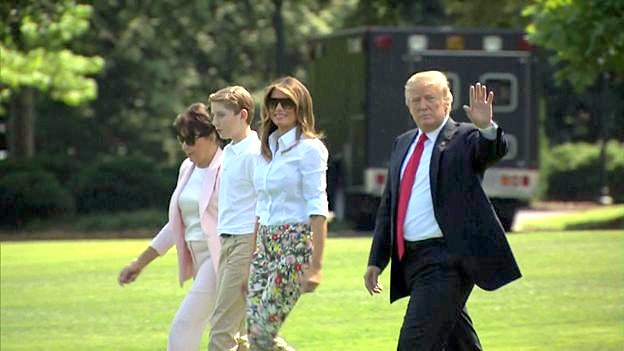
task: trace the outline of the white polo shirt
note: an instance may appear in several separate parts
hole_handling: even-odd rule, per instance
[[[217,233],[222,234],[250,234],[254,232],[255,222],[256,193],[253,184],[253,173],[260,154],[261,144],[256,132],[252,130],[247,137],[237,143],[229,143],[223,150],[223,155],[220,178],[220,187],[218,203],[218,220]]]

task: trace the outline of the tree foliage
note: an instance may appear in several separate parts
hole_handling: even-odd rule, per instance
[[[423,0],[419,1],[405,0],[360,0],[346,19],[346,26],[353,26],[376,25],[398,26],[433,25],[446,24],[446,19],[441,0]]]
[[[11,94],[25,87],[31,87],[50,94],[51,97],[70,105],[76,105],[95,98],[97,94],[97,86],[94,79],[87,77],[100,71],[104,63],[99,56],[83,56],[68,49],[68,44],[89,29],[89,18],[93,10],[90,5],[77,4],[73,1],[24,1],[18,2],[4,3],[0,8],[8,25],[0,27],[0,64],[2,71],[0,82],[1,96],[3,100],[9,99]]]
[[[555,51],[550,60],[558,69],[556,76],[559,81],[568,80],[579,92],[593,85],[601,73],[610,73],[618,80],[624,79],[624,15],[624,2],[620,0],[537,0],[525,9],[524,15],[531,17],[531,23],[527,28],[530,41],[544,48]]]
[[[114,0],[93,2],[92,31],[74,45],[83,51],[101,55],[108,64],[97,78],[99,93],[98,99],[88,104],[88,111],[83,108],[69,111],[50,103],[43,107],[47,112],[59,113],[83,127],[74,129],[72,139],[84,144],[73,148],[80,159],[89,159],[98,154],[133,153],[147,155],[154,159],[177,161],[178,146],[171,133],[172,119],[192,102],[206,100],[209,93],[230,84],[239,84],[258,92],[277,75],[275,54],[276,36],[272,20],[275,8],[273,0],[244,1],[200,0],[179,2],[161,1],[122,2]],[[335,0],[308,0],[304,1],[284,1],[282,9],[287,65],[287,73],[303,77],[306,40],[309,36],[328,33],[341,24],[352,3]],[[64,146],[53,137],[39,139],[57,151]],[[80,121],[78,115],[91,114],[90,121]],[[86,141],[79,133],[91,136]],[[52,134],[54,129],[46,129],[44,133]]]
[[[512,28],[523,29],[527,24],[528,20],[520,15],[523,9],[529,4],[529,0],[499,0],[495,2],[488,0],[473,0],[469,1],[459,0],[442,0],[445,11],[455,25],[471,27],[479,26],[484,27]]]
[[[171,122],[176,115],[193,101],[205,101],[209,93],[229,84],[242,84],[260,96],[264,86],[279,74],[288,73],[306,80],[307,40],[311,37],[354,26],[377,25],[401,26],[451,24],[455,25],[523,28],[530,17],[519,17],[520,11],[530,0],[500,0],[495,6],[486,1],[435,0],[417,1],[395,0],[247,0],[131,1],[103,0],[84,5],[85,0],[39,1],[17,1],[2,2],[0,10],[10,25],[0,29],[2,37],[2,80],[0,84],[3,93],[30,85],[49,92],[35,98],[38,128],[36,138],[39,152],[68,154],[83,160],[114,154],[140,154],[158,161],[178,162],[179,148],[171,133]],[[12,57],[13,52],[24,56],[19,70],[6,68],[4,61]],[[280,37],[276,26],[277,7],[281,2],[282,51],[278,47]],[[94,96],[96,86],[98,98],[80,106],[65,106]],[[103,59],[106,63],[96,77],[89,78]],[[35,55],[38,51],[55,54],[57,59]],[[278,65],[277,52],[287,59]],[[78,89],[65,89],[65,84]]]

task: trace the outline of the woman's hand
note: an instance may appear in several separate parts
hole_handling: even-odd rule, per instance
[[[134,282],[137,278],[143,269],[152,261],[159,256],[158,252],[152,247],[148,247],[137,259],[133,261],[123,269],[119,274],[118,278],[118,282],[121,286]]]
[[[327,222],[325,217],[320,215],[312,215],[310,218],[311,229],[313,234],[313,250],[309,265],[305,265],[303,275],[300,280],[303,292],[305,293],[314,291],[320,283],[322,279],[322,264],[325,241],[327,234]]]
[[[118,281],[121,286],[134,282],[139,275],[142,269],[136,260],[131,263],[123,268],[118,277]]]
[[[316,268],[312,265],[305,269],[304,273],[301,279],[302,291],[305,293],[313,292],[317,288],[320,283],[322,279],[322,271],[321,267],[316,267]]]

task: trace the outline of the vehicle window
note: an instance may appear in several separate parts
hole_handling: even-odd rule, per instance
[[[494,112],[511,112],[515,111],[518,105],[518,86],[517,79],[512,73],[501,73],[493,72],[484,74],[480,77],[479,81],[487,86],[488,90],[494,91]]]

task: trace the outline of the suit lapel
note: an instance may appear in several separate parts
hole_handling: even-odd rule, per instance
[[[394,179],[394,193],[398,194],[399,190],[401,169],[407,153],[411,144],[412,144],[418,133],[418,129],[414,129],[406,134],[404,137],[399,140],[399,144],[397,146],[397,157],[391,166],[392,168],[392,176]],[[396,200],[398,202],[398,196]]]
[[[182,218],[178,202],[180,194],[182,190],[188,181],[192,172],[195,166],[189,161],[189,165],[185,167],[181,170],[182,173],[177,184],[173,194],[172,195],[169,208],[169,217],[176,227],[181,227],[183,224]]]
[[[213,192],[218,177],[217,176],[220,166],[221,166],[222,150],[219,148],[216,153],[207,170],[203,179],[202,188],[199,199],[199,211],[200,216],[206,211],[208,204]]]
[[[439,170],[439,163],[441,155],[449,144],[452,138],[456,133],[458,129],[458,123],[453,120],[454,119],[449,118],[447,122],[439,134],[436,140],[435,145],[433,149],[430,164],[430,186],[432,198],[435,201],[437,198],[437,177]]]
[[[410,146],[418,133],[418,129],[413,129],[405,134],[403,137],[398,140],[393,156],[391,158],[389,184],[386,186],[392,186],[391,190],[391,194],[393,194],[390,199],[391,202],[390,207],[390,215],[392,227],[396,229],[396,212],[397,210],[400,186],[400,177],[402,165]],[[391,242],[394,243],[394,236],[397,230],[393,229],[393,234],[391,237]]]
[[[181,191],[183,190],[191,175],[195,167],[194,164],[191,163],[185,170],[184,174],[182,175],[179,183],[177,188],[175,190],[174,194],[176,201],[176,206]]]

